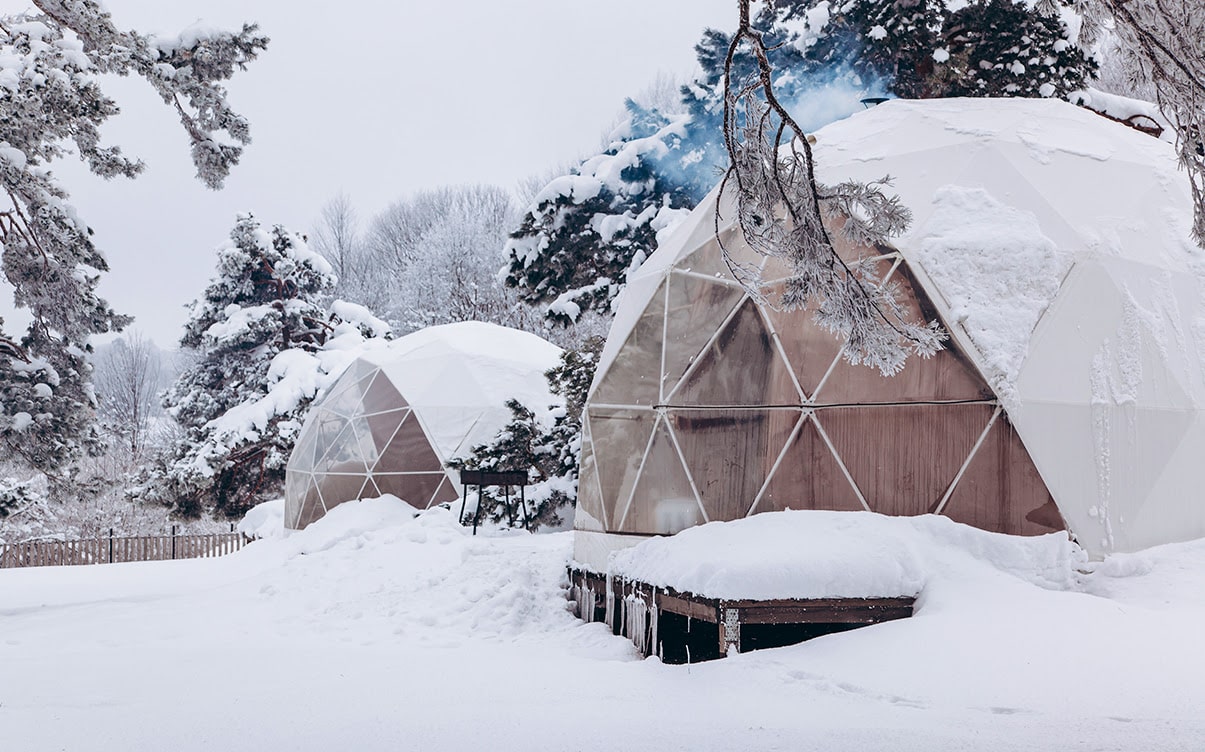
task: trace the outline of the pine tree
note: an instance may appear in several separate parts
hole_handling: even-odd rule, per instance
[[[22,481],[9,477],[0,477],[0,518],[6,517],[10,514],[28,506],[38,504],[44,504],[46,500],[44,496],[35,489],[32,481]]]
[[[522,299],[529,304],[546,304],[545,314],[550,320],[566,325],[577,321],[585,311],[605,309],[626,283],[626,275],[654,250],[657,232],[682,216],[702,198],[697,186],[684,178],[697,156],[685,139],[686,115],[668,116],[627,101],[628,117],[605,152],[578,165],[572,174],[555,179],[540,192],[506,245],[509,262],[506,284],[519,289]]]
[[[819,14],[794,2],[775,2],[774,16],[780,25],[804,18],[806,28],[795,44],[804,47],[802,66],[811,76],[847,70],[864,80],[882,78],[888,92],[902,98],[979,97],[1062,97],[1083,87],[1097,69],[1090,57],[1073,43],[1071,31],[1065,26],[1053,2],[1041,7],[1004,0],[975,0],[950,8],[944,0],[854,0],[833,6],[833,11]],[[784,92],[784,101],[793,101],[794,92]]]
[[[946,86],[939,90],[938,96],[961,96],[1064,97],[1084,87],[1096,72],[1096,63],[1071,41],[1069,32],[1058,15],[1031,10],[1027,5],[1006,0],[989,0],[969,4],[950,14],[944,25],[942,35],[943,52],[939,57],[949,56],[942,78]]]
[[[304,239],[280,226],[265,231],[251,214],[239,216],[228,243],[218,250],[218,274],[192,308],[180,345],[197,353],[197,363],[182,373],[163,398],[168,414],[184,429],[185,436],[159,464],[134,495],[175,506],[183,516],[196,516],[208,508],[233,516],[281,488],[285,465],[308,400],[266,400],[291,358],[320,350],[333,328],[321,301],[335,283],[330,264],[307,248]]]
[[[101,145],[100,128],[119,108],[101,89],[101,74],[137,75],[147,80],[166,103],[175,108],[190,139],[198,177],[211,187],[219,187],[249,141],[248,123],[227,104],[223,82],[256,57],[268,41],[251,25],[236,33],[191,31],[174,39],[119,30],[96,0],[34,0],[35,10],[0,18],[0,181],[10,205],[0,208],[0,262],[15,306],[26,310],[32,321],[22,336],[9,336],[0,320],[0,442],[35,468],[57,474],[83,451],[98,447],[94,423],[94,404],[86,360],[90,336],[121,329],[128,321],[97,295],[96,286],[108,263],[69,202],[67,192],[47,166],[74,151],[93,173],[105,178],[137,176],[143,163],[124,157],[119,147]]]

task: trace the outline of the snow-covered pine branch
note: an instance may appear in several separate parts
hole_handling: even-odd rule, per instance
[[[198,176],[209,186],[218,188],[250,139],[246,120],[230,109],[222,82],[255,57],[268,41],[251,25],[233,33],[193,29],[171,40],[119,29],[96,0],[35,0],[34,9],[0,20],[0,185],[5,200],[0,201],[0,261],[16,307],[26,309],[33,321],[22,336],[8,335],[0,325],[0,440],[37,469],[55,472],[83,450],[98,446],[92,426],[94,403],[85,356],[90,336],[121,329],[130,319],[117,313],[95,292],[100,276],[109,267],[93,241],[89,227],[68,202],[68,193],[48,167],[53,160],[75,153],[96,175],[134,177],[142,170],[142,163],[101,142],[100,128],[119,108],[101,89],[100,74],[141,75],[177,111],[189,135]]]

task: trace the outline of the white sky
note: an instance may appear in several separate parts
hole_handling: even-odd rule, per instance
[[[184,305],[199,295],[213,272],[213,249],[225,239],[237,211],[253,211],[263,222],[308,231],[324,203],[343,190],[364,217],[411,192],[448,184],[483,182],[506,186],[576,157],[597,145],[600,133],[613,122],[624,97],[639,93],[662,72],[685,74],[695,69],[693,46],[706,26],[726,28],[736,25],[736,0],[462,0],[458,3],[282,0],[105,0],[119,27],[172,34],[195,22],[230,28],[254,20],[273,39],[263,57],[237,76],[229,87],[235,109],[250,118],[254,140],[222,192],[210,192],[194,179],[185,136],[174,115],[140,80],[113,80],[107,89],[125,110],[105,131],[109,140],[148,162],[147,172],[136,180],[101,181],[73,162],[58,168],[82,217],[91,225],[112,266],[100,289],[117,310],[136,316],[134,326],[165,346],[175,345],[185,318]],[[0,0],[0,10],[21,10],[27,4]]]

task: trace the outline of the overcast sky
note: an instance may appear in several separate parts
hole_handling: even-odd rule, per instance
[[[694,70],[693,46],[706,26],[732,28],[737,14],[735,0],[465,0],[446,2],[344,0],[336,3],[302,0],[104,0],[119,26],[172,34],[193,23],[230,27],[257,21],[272,40],[264,56],[235,78],[229,87],[234,107],[251,120],[253,141],[222,192],[210,192],[194,179],[186,138],[175,117],[140,80],[113,80],[107,88],[124,110],[105,130],[108,139],[148,162],[147,173],[135,180],[99,181],[75,163],[58,168],[82,217],[91,225],[112,266],[100,288],[117,310],[136,316],[135,327],[165,346],[174,346],[186,316],[183,306],[200,294],[213,271],[213,249],[226,238],[237,211],[252,211],[264,222],[307,232],[325,202],[342,190],[365,216],[419,189],[480,181],[507,186],[596,147],[602,130],[613,123],[625,97],[639,93],[661,73],[686,74]],[[21,11],[27,4],[0,0],[0,9]]]

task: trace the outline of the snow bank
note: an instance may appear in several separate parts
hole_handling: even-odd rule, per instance
[[[1201,585],[1205,576],[1205,538],[1184,543],[1168,544],[1133,553],[1120,553],[1111,555],[1090,567],[1091,571],[1084,581],[1084,588],[1087,592],[1122,602],[1152,608],[1168,607],[1205,609],[1205,588]]]
[[[443,509],[414,514],[394,499],[346,504],[302,533],[258,542],[220,559],[0,570],[0,664],[3,668],[0,749],[122,751],[160,748],[167,737],[179,752],[342,749],[372,752],[399,750],[614,750],[616,734],[598,734],[600,708],[621,721],[624,750],[822,749],[1029,752],[1081,749],[1200,749],[1205,738],[1205,655],[1200,638],[1205,588],[1205,541],[1108,559],[1086,578],[1089,594],[1036,588],[1007,572],[1061,562],[1042,554],[1049,539],[1022,542],[924,518],[901,522],[927,582],[915,617],[702,664],[676,667],[638,658],[628,640],[599,624],[580,623],[566,609],[564,573],[570,535],[471,536]],[[825,515],[793,511],[727,524],[730,530],[765,519],[819,519]],[[164,675],[187,678],[189,703],[162,688]],[[533,723],[515,724],[552,699],[557,709]]]
[[[1010,575],[1043,588],[1069,588],[1076,566],[1083,561],[1082,552],[1062,534],[1025,538],[985,532],[939,516],[893,517],[866,512],[790,511],[760,514],[739,521],[710,523],[664,538],[654,538],[611,555],[610,573],[711,598],[744,599],[917,596],[933,578],[957,577],[969,570]]]

